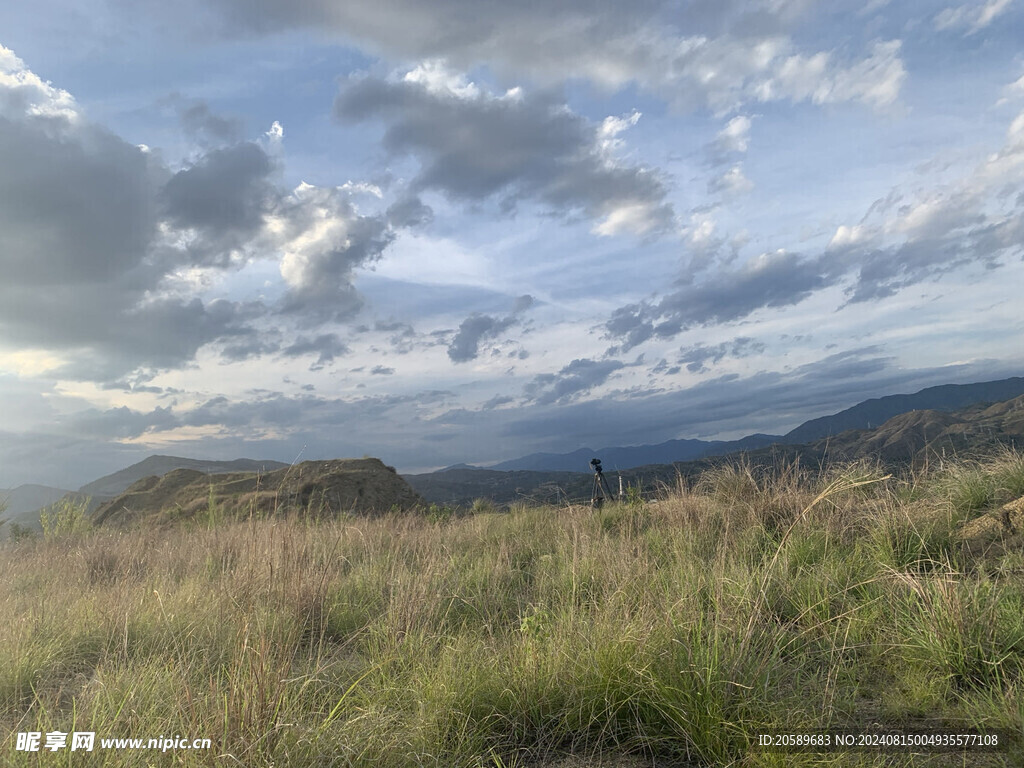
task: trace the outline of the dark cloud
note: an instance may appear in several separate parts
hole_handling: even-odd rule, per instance
[[[671,337],[685,329],[739,320],[760,309],[795,305],[822,288],[843,286],[849,304],[881,300],[909,287],[968,266],[997,269],[1008,259],[1024,255],[1024,206],[1018,199],[1013,207],[992,205],[994,199],[1013,197],[1006,190],[1019,187],[1019,168],[1024,155],[1024,117],[1011,122],[1003,148],[987,157],[975,170],[950,184],[907,200],[895,190],[872,204],[859,224],[839,227],[828,246],[816,255],[807,257],[779,250],[753,258],[736,268],[722,270],[699,282],[691,275],[684,278],[680,287],[657,301],[635,303],[616,309],[604,325],[607,336],[619,342],[609,352],[626,351],[654,336]],[[887,236],[897,241],[881,244]]]
[[[991,380],[1019,374],[1017,368],[993,361],[925,369],[906,369],[872,347],[833,355],[788,372],[766,371],[747,377],[732,375],[710,379],[692,387],[646,395],[611,397],[544,406],[537,404],[519,407],[516,418],[494,422],[482,416],[471,425],[474,430],[491,429],[517,449],[507,452],[509,458],[534,451],[569,451],[583,446],[652,444],[670,439],[736,437],[757,432],[781,434],[812,418],[833,413],[870,398],[903,392],[914,392],[932,385]]]
[[[695,373],[703,372],[709,369],[708,363],[714,365],[726,357],[742,358],[760,354],[766,349],[766,345],[750,337],[738,337],[729,342],[724,342],[711,346],[699,344],[683,349],[678,362],[685,365],[688,371]]]
[[[384,217],[358,214],[345,187],[318,188],[305,184],[290,192],[275,184],[276,164],[258,143],[244,142],[207,149],[176,173],[165,167],[157,153],[126,142],[80,115],[71,96],[39,80],[9,51],[0,48],[0,66],[8,77],[0,82],[0,269],[0,332],[9,346],[45,349],[64,359],[58,375],[117,383],[134,371],[175,368],[192,361],[200,347],[216,342],[224,360],[233,361],[273,352],[279,347],[280,332],[269,320],[283,312],[305,327],[351,316],[363,303],[352,283],[355,268],[376,259],[395,236]],[[278,260],[288,289],[279,304],[199,299],[204,270],[234,270],[258,258]],[[219,141],[235,138],[234,127],[199,102],[181,108],[185,127]]]
[[[479,344],[482,339],[493,338],[512,325],[514,318],[510,316],[500,319],[486,315],[472,315],[461,323],[459,328],[447,350],[448,357],[455,363],[475,360],[479,353]]]
[[[494,61],[501,65],[525,66],[537,73],[560,74],[584,64],[591,67],[599,57],[611,55],[614,41],[626,39],[666,4],[660,0],[640,0],[627,8],[604,3],[596,14],[592,0],[568,0],[555,4],[538,5],[494,0],[436,0],[427,4],[410,0],[392,0],[383,4],[367,4],[358,0],[300,0],[291,3],[280,0],[216,0],[228,17],[228,29],[276,32],[283,27],[307,27],[332,31],[351,41],[360,41],[373,49],[406,58],[446,57],[459,64],[470,65],[483,61]],[[636,54],[631,51],[619,51],[617,58],[632,59]]]
[[[496,395],[488,400],[481,406],[483,410],[491,410],[497,408],[503,405],[508,405],[515,402],[516,398],[508,395]]]
[[[95,409],[90,409],[58,422],[67,434],[92,438],[111,439],[136,439],[148,433],[171,429],[179,425],[179,421],[172,412],[171,408],[158,407],[149,412],[139,412],[126,407],[120,407],[102,411]]]
[[[265,215],[273,207],[275,191],[268,178],[272,170],[270,159],[260,146],[247,142],[222,149],[212,150],[191,166],[175,174],[167,183],[161,192],[167,216],[176,226],[184,228],[198,228],[218,233],[237,232],[252,235],[262,227]]]
[[[643,234],[668,229],[674,216],[666,198],[666,188],[660,177],[650,169],[622,164],[612,157],[606,145],[625,124],[610,133],[568,110],[563,101],[548,93],[491,96],[472,86],[451,82],[449,73],[430,71],[420,79],[396,82],[369,77],[349,80],[335,102],[336,115],[345,120],[383,119],[387,125],[383,143],[392,153],[416,156],[421,168],[411,183],[414,191],[439,190],[454,199],[473,202],[494,197],[508,211],[527,198],[560,213],[578,213],[601,223],[597,230],[611,232],[627,230]],[[443,79],[448,85],[435,86],[434,78]]]
[[[481,341],[495,338],[520,320],[520,315],[534,304],[533,296],[523,295],[516,300],[512,314],[501,318],[475,313],[463,321],[448,347],[447,354],[453,363],[466,362],[477,358]]]
[[[186,103],[178,103],[178,112],[182,127],[188,136],[203,146],[212,146],[237,143],[242,139],[243,129],[241,121],[236,118],[224,116],[213,112],[206,101],[199,100]]]
[[[290,345],[283,350],[283,354],[289,357],[296,357],[308,355],[318,355],[316,365],[321,366],[331,363],[337,358],[348,354],[351,350],[336,333],[320,334],[314,337],[300,336]]]
[[[528,401],[543,405],[568,403],[604,383],[616,371],[626,367],[622,362],[611,360],[575,359],[555,374],[539,374],[523,390]]]
[[[280,343],[276,338],[271,338],[270,334],[260,333],[254,330],[248,330],[237,340],[223,346],[221,356],[224,361],[234,362],[256,358],[277,352],[280,348]]]
[[[371,375],[392,375],[395,373],[395,369],[390,367],[386,367],[382,365],[375,365],[371,370]]]
[[[616,350],[626,351],[654,336],[669,338],[690,327],[728,322],[742,318],[759,308],[791,306],[798,303],[815,291],[834,283],[842,273],[835,274],[823,260],[807,260],[793,253],[777,252],[752,259],[735,271],[722,271],[699,283],[686,285],[655,303],[632,304],[616,310],[605,326],[608,336],[622,340]]]
[[[670,365],[666,359],[661,359],[655,366],[650,369],[650,374],[662,375],[660,374],[671,375],[675,375],[681,371],[681,366],[677,365]]]
[[[99,284],[117,282],[138,265],[153,237],[157,222],[154,193],[162,177],[144,152],[101,129],[92,126],[72,127],[60,119],[28,116],[16,121],[0,114],[0,246],[0,269],[5,287],[62,286],[86,283]]]
[[[421,226],[430,222],[433,217],[433,210],[421,201],[419,197],[413,195],[405,197],[388,207],[385,215],[390,226],[397,228],[408,228]]]

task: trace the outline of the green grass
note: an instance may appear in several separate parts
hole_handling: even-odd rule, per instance
[[[998,548],[967,549],[960,531],[1024,489],[1024,461],[1009,453],[912,478],[892,478],[865,464],[814,472],[791,464],[765,473],[743,465],[721,468],[662,500],[591,508],[516,508],[501,514],[482,501],[470,515],[434,507],[428,514],[314,521],[304,517],[226,521],[212,503],[203,524],[127,531],[89,530],[73,513],[55,519],[46,536],[6,545],[0,556],[0,763],[7,765],[95,765],[99,757],[70,752],[29,754],[13,749],[16,731],[96,731],[98,736],[211,738],[209,752],[107,752],[106,765],[516,766],[639,765],[740,766],[1021,765],[1021,744],[996,754],[773,753],[757,746],[758,733],[835,729],[857,732],[879,727],[1024,731],[1024,588],[1022,539],[995,532]]]

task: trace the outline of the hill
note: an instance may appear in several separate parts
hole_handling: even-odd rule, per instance
[[[385,512],[394,508],[407,509],[422,504],[422,499],[397,474],[377,458],[305,462],[266,473],[242,472],[207,474],[194,469],[178,468],[160,477],[152,476],[138,481],[116,498],[100,505],[91,516],[95,525],[121,525],[141,521],[162,522],[213,514],[229,517],[256,513],[261,515],[296,510],[329,516],[344,512]]]
[[[155,476],[162,476],[176,469],[188,469],[207,474],[215,474],[245,472],[266,472],[285,468],[290,465],[281,462],[269,460],[257,460],[242,458],[229,461],[212,461],[162,455],[153,455],[142,461],[86,484],[79,489],[80,494],[100,499],[112,498],[124,492],[134,483],[144,478]]]
[[[1000,445],[1024,445],[1024,395],[996,404],[970,407],[959,411],[917,410],[893,417],[874,430],[851,430],[815,443],[811,448],[814,453],[854,459],[874,456],[887,463],[908,462],[918,464],[968,453],[981,453]]]

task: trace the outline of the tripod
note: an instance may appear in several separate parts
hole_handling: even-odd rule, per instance
[[[605,501],[605,493],[609,499],[612,498],[612,493],[604,476],[600,460],[595,458],[590,463],[594,470],[594,478],[592,492],[592,507],[599,510]]]

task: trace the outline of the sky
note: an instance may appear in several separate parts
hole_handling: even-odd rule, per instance
[[[0,4],[0,488],[35,482],[71,489],[155,453],[214,459],[249,457],[287,461],[371,455],[407,473],[463,462],[484,465],[531,453],[783,432],[871,397],[1024,374],[1024,3],[771,0],[566,0],[556,3],[484,0],[43,0]]]

